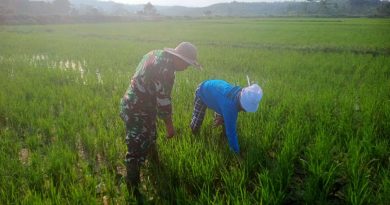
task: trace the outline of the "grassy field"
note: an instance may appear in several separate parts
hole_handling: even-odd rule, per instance
[[[0,26],[0,204],[123,204],[134,199],[128,196],[122,176],[125,172],[124,159],[126,148],[124,141],[125,129],[119,117],[119,101],[126,89],[138,63],[144,54],[153,49],[176,46],[180,41],[190,41],[198,47],[200,61],[204,67],[203,72],[192,69],[177,73],[173,94],[174,124],[178,133],[175,139],[167,141],[163,124],[159,122],[158,145],[161,161],[160,168],[147,163],[142,171],[142,190],[150,204],[388,204],[390,198],[390,19],[287,19],[271,18],[267,19],[231,19],[179,20],[114,24],[53,25],[33,26]],[[264,96],[257,113],[239,113],[238,130],[242,158],[237,158],[229,149],[221,129],[212,129],[212,112],[208,111],[200,136],[192,135],[189,128],[192,111],[194,91],[199,83],[206,79],[219,78],[241,86],[246,86],[246,74],[263,87]]]

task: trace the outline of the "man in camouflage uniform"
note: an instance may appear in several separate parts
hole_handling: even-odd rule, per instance
[[[172,121],[171,91],[174,83],[175,76],[175,72],[184,70],[191,65],[197,68],[201,68],[197,61],[197,50],[195,46],[187,42],[181,42],[175,49],[169,48],[162,50],[154,50],[145,55],[139,64],[128,88],[124,96],[121,100],[121,108],[120,117],[124,120],[126,127],[126,139],[127,151],[125,159],[127,173],[126,182],[130,195],[133,189],[136,196],[140,196],[138,189],[138,185],[140,181],[140,167],[149,153],[154,159],[158,159],[156,148],[156,120],[157,116],[163,119],[165,123],[168,138],[173,137],[175,133]]]

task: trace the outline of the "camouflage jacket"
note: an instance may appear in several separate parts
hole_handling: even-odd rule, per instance
[[[174,82],[175,76],[175,72],[172,55],[162,50],[154,50],[145,55],[137,67],[136,72],[132,77],[130,85],[121,101],[121,114],[125,113],[137,115],[154,115],[157,113],[160,118],[166,118],[172,115],[171,92]]]

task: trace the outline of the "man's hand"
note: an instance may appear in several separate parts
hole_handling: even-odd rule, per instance
[[[224,124],[224,120],[222,116],[218,115],[215,115],[214,118],[213,126],[216,127],[220,126]]]
[[[165,119],[164,118],[165,126],[166,126],[167,138],[169,139],[173,137],[174,137],[175,133],[175,130],[173,126],[172,119],[173,118],[169,117]]]
[[[175,133],[174,127],[172,126],[168,128],[167,126],[167,138],[169,139],[174,137]]]

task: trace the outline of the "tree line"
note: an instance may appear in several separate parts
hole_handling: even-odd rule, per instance
[[[190,17],[211,16],[328,16],[332,17],[347,16],[390,16],[390,0],[308,0],[296,2],[250,3],[243,3],[235,1],[228,3],[217,4],[201,8],[163,7],[155,6],[150,3],[143,5],[143,9],[137,8],[138,10],[133,6],[110,2],[110,4],[97,1],[95,5],[91,5],[85,4],[76,6],[71,4],[76,1],[64,0],[54,0],[49,2],[43,1],[15,0],[0,0],[0,23],[42,23],[42,21],[52,23],[67,21],[94,21],[129,20],[129,19],[161,16],[192,16]]]
[[[326,15],[330,16],[334,15],[355,16],[390,16],[390,2],[387,0],[307,0],[301,4],[304,9],[303,14],[313,14],[317,13],[321,15]]]
[[[0,0],[0,15],[69,15],[71,10],[71,3],[67,0],[55,0],[51,2],[40,1],[18,0]]]
[[[100,9],[93,5],[84,4],[77,8],[68,0],[54,0],[50,2],[42,1],[16,0],[0,0],[0,15],[27,15],[34,16],[57,15],[67,15],[71,16],[82,15],[104,15],[108,16],[117,15],[157,15],[157,11],[154,5],[149,2],[143,6],[143,9],[136,12],[131,12],[122,4],[116,3],[112,3],[114,6],[114,8],[109,8],[113,11],[109,13],[105,11]]]
[[[103,22],[126,21],[148,17],[159,17],[155,6],[150,3],[145,4],[142,9],[136,11],[130,10],[123,4],[110,2],[111,8],[111,13],[93,4],[89,4],[73,5],[71,1],[67,0],[55,0],[47,2],[46,1],[14,0],[0,0],[0,24],[38,24],[67,23],[90,22]],[[95,1],[96,2],[103,5],[106,3]]]

